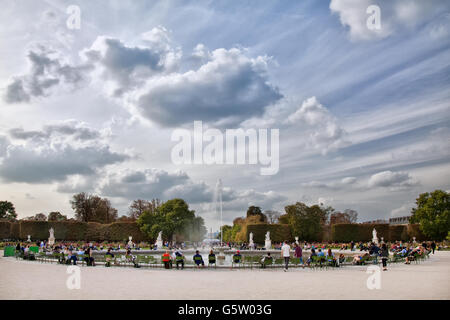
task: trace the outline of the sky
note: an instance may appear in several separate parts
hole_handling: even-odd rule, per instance
[[[450,3],[443,0],[420,0],[242,1],[60,1],[4,0],[0,17],[0,199],[14,202],[19,218],[58,210],[72,218],[74,214],[69,201],[76,192],[94,193],[110,199],[121,215],[126,215],[131,200],[159,198],[163,200],[181,197],[205,220],[208,229],[218,230],[221,221],[215,202],[218,179],[222,180],[223,222],[231,225],[234,218],[244,216],[249,205],[282,212],[285,206],[296,202],[329,205],[338,210],[352,209],[358,211],[358,222],[409,215],[419,194],[437,189],[450,191]],[[223,134],[232,129],[278,132],[278,169],[275,174],[261,175],[262,162],[238,164],[176,162],[173,157],[175,131],[194,132],[194,121],[201,121],[204,130],[210,129]],[[269,144],[269,150],[275,158],[274,145]]]

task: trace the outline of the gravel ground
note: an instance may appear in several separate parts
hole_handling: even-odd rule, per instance
[[[80,289],[67,289],[66,281],[71,275],[67,273],[67,266],[5,258],[1,251],[0,266],[0,299],[178,299],[182,300],[197,299],[371,299],[450,299],[450,251],[442,251],[432,255],[430,259],[419,264],[406,265],[401,263],[388,266],[389,270],[381,273],[381,288],[369,290],[367,286],[367,279],[371,276],[367,271],[367,266],[349,266],[337,269],[315,270],[296,268],[284,273],[282,269],[262,270],[258,269],[224,270],[167,270],[157,269],[117,267],[106,268],[102,266],[92,267],[80,267],[81,283]]]

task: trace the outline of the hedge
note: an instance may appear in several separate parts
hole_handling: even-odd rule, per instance
[[[59,222],[39,221],[21,221],[13,223],[6,221],[0,221],[0,239],[17,239],[26,240],[30,234],[32,240],[44,240],[49,238],[49,229],[53,227],[54,231],[55,239],[60,240],[78,240],[101,241],[128,241],[128,237],[132,236],[134,241],[144,241],[149,239],[139,228],[135,222],[116,222],[109,224],[102,224],[94,222],[84,223],[86,222],[63,221]]]
[[[248,242],[250,232],[254,233],[253,234],[253,241],[258,244],[265,244],[265,236],[268,230],[270,232],[270,236],[272,243],[277,242],[282,242],[286,240],[290,241],[294,240],[291,234],[290,230],[289,225],[285,224],[249,224],[247,227],[247,234],[246,238]]]
[[[375,227],[378,239],[384,238],[385,241],[411,241],[415,236],[417,241],[429,240],[420,230],[419,225],[416,224],[402,225],[374,224],[337,224],[332,226],[332,236],[333,241],[339,242],[362,241],[368,241],[372,240],[372,232]]]
[[[0,239],[9,239],[11,234],[11,222],[5,221],[0,221]]]
[[[384,238],[384,240],[389,241],[390,229],[388,224],[336,224],[332,226],[332,237],[333,241],[338,242],[363,241],[370,241],[373,237],[372,233],[374,228],[376,229],[378,239]]]

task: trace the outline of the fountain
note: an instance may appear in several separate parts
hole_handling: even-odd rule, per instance
[[[164,249],[163,248],[162,233],[162,231],[159,232],[159,233],[155,244],[158,250]]]
[[[265,249],[268,250],[272,248],[272,246],[270,236],[270,231],[268,231],[265,236]]]
[[[52,227],[49,231],[50,235],[48,241],[48,245],[52,246],[53,244],[54,246],[55,240],[54,234],[54,230]]]
[[[373,235],[372,242],[377,245],[379,244],[379,241],[378,241],[376,229],[374,228],[372,233]]]
[[[255,249],[255,245],[253,239],[253,234],[254,233],[250,232],[249,237],[249,249],[253,250]]]

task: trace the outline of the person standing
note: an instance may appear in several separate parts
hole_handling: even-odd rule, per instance
[[[436,245],[436,244],[434,241],[431,243],[431,247],[433,254],[435,253]]]
[[[297,258],[299,258],[299,261],[304,268],[304,266],[302,256],[302,250],[301,246],[299,246],[296,242],[295,247],[295,251],[294,256]]]
[[[383,243],[380,252],[379,250],[379,254],[381,257],[382,261],[383,271],[387,271],[387,261],[389,256],[389,252],[387,247],[385,243]]]
[[[288,270],[288,266],[290,257],[290,247],[287,240],[286,240],[281,248],[282,253],[282,257],[284,258],[285,263],[285,267],[284,271],[286,272]]]

